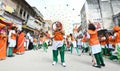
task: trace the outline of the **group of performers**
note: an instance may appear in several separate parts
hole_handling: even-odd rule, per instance
[[[31,48],[31,42],[32,44],[32,49],[36,50],[40,48],[43,48],[44,51],[47,52],[48,46],[49,45],[51,45],[50,43],[52,42],[52,50],[53,58],[53,62],[52,64],[53,66],[57,64],[58,62],[58,55],[60,52],[61,61],[61,65],[64,67],[66,67],[65,60],[65,50],[69,50],[72,55],[73,51],[73,48],[75,48],[78,55],[80,56],[82,53],[90,51],[89,52],[89,53],[92,57],[92,62],[94,67],[100,68],[105,65],[103,58],[104,55],[109,55],[110,57],[108,58],[112,59],[116,58],[117,59],[120,61],[120,27],[116,26],[113,29],[114,33],[112,34],[108,34],[107,36],[103,34],[99,36],[95,26],[91,22],[88,26],[87,32],[86,30],[83,35],[79,35],[76,37],[75,38],[73,34],[69,34],[68,36],[64,37],[65,36],[65,32],[63,31],[63,27],[61,22],[57,21],[55,22],[54,22],[52,26],[54,25],[55,27],[56,28],[52,27],[52,32],[53,36],[52,41],[50,35],[48,32],[46,32],[44,33],[37,38],[35,38],[31,37],[29,33],[25,35],[25,34],[22,30],[17,28],[16,26],[12,26],[10,29],[6,28],[6,25],[2,24],[0,24],[0,43],[1,41],[0,48],[0,60],[2,60],[6,59],[6,56],[11,57],[15,56],[13,54],[13,53],[20,54],[24,54],[25,50],[28,50],[30,46]]]
[[[120,27],[116,26],[113,27],[113,29],[114,33],[108,32],[110,33],[107,33],[104,37],[104,34],[103,34],[99,36],[98,35],[98,31],[96,29],[95,25],[91,23],[88,26],[88,30],[84,32],[83,36],[78,36],[76,39],[73,35],[73,34],[68,35],[64,40],[64,34],[62,28],[60,26],[61,23],[60,22],[56,22],[54,23],[58,23],[57,28],[53,33],[54,35],[53,46],[52,44],[53,50],[53,65],[55,65],[58,61],[57,57],[58,55],[58,51],[60,51],[61,58],[61,62],[64,67],[66,66],[65,64],[64,55],[63,48],[65,52],[65,50],[69,50],[72,55],[73,50],[73,46],[75,48],[78,55],[82,55],[80,54],[84,52],[88,52],[89,50],[89,53],[92,57],[92,64],[94,67],[101,68],[103,66],[104,68],[105,64],[104,61],[103,56],[107,56],[111,59],[115,58],[119,60],[117,61],[120,61],[120,45],[119,47],[120,40],[119,42],[120,35],[119,30],[120,32]],[[80,52],[80,48],[84,49]],[[116,56],[114,55],[115,53],[116,55]],[[64,41],[66,42],[63,42]]]

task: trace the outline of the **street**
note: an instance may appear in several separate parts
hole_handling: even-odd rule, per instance
[[[21,55],[15,55],[15,57],[8,58],[8,56],[6,60],[0,61],[0,71],[82,71],[80,70],[85,71],[119,71],[120,69],[120,64],[116,63],[118,62],[107,60],[109,59],[105,59],[105,62],[106,66],[101,68],[96,68],[92,66],[91,61],[91,57],[87,54],[83,54],[80,56],[79,57],[75,51],[74,49],[73,54],[69,54],[71,53],[67,51],[66,54],[65,58],[66,62],[66,65],[68,66],[64,67],[60,64],[60,57],[58,63],[54,66],[52,66],[52,51],[50,47],[49,48],[47,53],[43,51],[43,49],[27,51],[26,50],[25,54]]]
[[[0,71],[120,71],[120,0],[0,0]],[[92,56],[89,55],[89,53],[82,53],[80,56],[79,49],[79,48],[83,48],[83,52],[91,51],[96,61],[96,65],[92,66]],[[58,62],[56,65],[57,59],[58,50],[61,50],[61,61],[60,58],[60,54],[58,57]],[[70,51],[65,51],[65,58],[64,57],[64,47],[70,48]],[[51,47],[52,46],[48,47],[50,45],[54,46],[53,47],[53,53]],[[45,49],[39,49],[36,47],[42,47]],[[103,61],[102,55],[105,56]],[[48,48],[47,52],[45,52],[47,48]],[[73,48],[73,52],[72,54],[72,50]],[[63,47],[61,48],[58,47]],[[27,51],[24,50],[29,50]],[[53,61],[54,58],[54,63]]]

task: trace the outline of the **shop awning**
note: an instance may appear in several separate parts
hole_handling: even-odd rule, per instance
[[[21,27],[29,30],[33,31],[35,30],[25,25],[21,25],[23,26]]]
[[[14,23],[4,21],[6,20],[6,19],[2,17],[0,17],[0,23],[10,26]]]

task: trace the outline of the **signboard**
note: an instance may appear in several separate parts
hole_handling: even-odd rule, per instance
[[[3,16],[4,18],[16,24],[22,25],[22,20],[6,12],[5,12]]]
[[[101,26],[99,22],[94,22],[94,24],[97,30],[101,28]]]
[[[6,4],[5,11],[6,11],[10,13],[13,13],[14,11],[15,10],[11,7],[7,5]]]
[[[37,23],[36,23],[34,18],[32,17],[31,16],[28,20],[27,24],[26,25],[31,28],[39,30],[41,29],[41,26]]]
[[[10,13],[13,13],[14,11],[14,9],[8,5],[7,5],[4,3],[0,1],[0,14],[2,14],[4,10]]]

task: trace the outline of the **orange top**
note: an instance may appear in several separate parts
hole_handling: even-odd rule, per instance
[[[97,35],[97,31],[95,30],[96,31],[88,30],[88,32],[90,35],[89,43],[91,46],[94,45],[99,44],[98,36]]]
[[[84,36],[83,35],[82,42],[86,42],[86,37]]]
[[[118,32],[116,32],[116,37],[115,41],[116,43],[120,43],[120,31]]]
[[[71,37],[71,41],[75,41],[75,38],[73,37]]]
[[[54,40],[63,40],[63,34],[59,32],[55,32],[54,35]]]
[[[114,26],[113,29],[115,31],[120,31],[120,27],[118,26]]]
[[[34,43],[37,43],[37,39],[35,37],[33,40]]]
[[[11,33],[13,34],[11,34],[11,39],[16,40],[16,34]]]
[[[109,36],[108,40],[109,38],[109,44],[113,44],[114,39],[113,41],[112,36]]]
[[[0,28],[2,28],[6,26],[4,24],[0,24]]]
[[[105,37],[101,37],[100,42],[101,40],[100,44],[102,45],[105,45],[106,44],[106,40]]]

